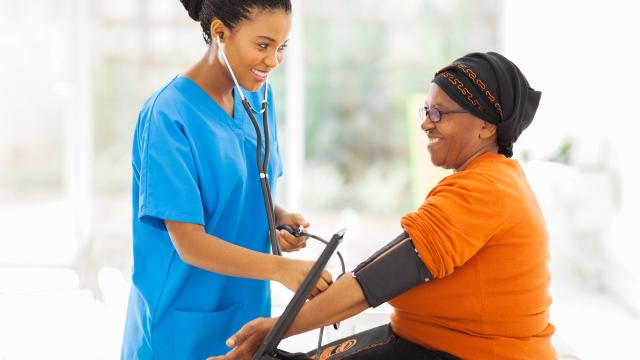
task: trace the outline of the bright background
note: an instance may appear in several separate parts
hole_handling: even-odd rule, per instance
[[[635,227],[640,213],[640,171],[638,167],[639,93],[637,4],[623,0],[596,1],[402,0],[390,2],[360,0],[294,0],[294,26],[285,64],[271,79],[276,95],[285,169],[277,201],[291,210],[302,212],[312,223],[312,231],[325,237],[344,225],[348,230],[342,251],[350,269],[399,232],[399,217],[418,206],[429,188],[447,172],[431,167],[415,114],[435,70],[467,52],[497,50],[513,60],[543,95],[538,115],[514,148],[545,211],[550,237],[553,306],[550,314],[558,330],[553,340],[561,357],[640,359],[637,342],[640,337],[640,240]],[[196,61],[205,50],[198,24],[190,20],[178,0],[0,0],[0,211],[0,359],[118,359],[131,272],[130,149],[137,113],[146,97]],[[389,308],[383,306],[344,323],[339,332],[328,331],[325,341],[387,321]],[[314,348],[316,332],[286,340],[285,348],[299,351]],[[282,310],[292,293],[274,284],[274,314]],[[294,257],[314,259],[322,247],[312,244]],[[339,264],[329,264],[335,276]]]

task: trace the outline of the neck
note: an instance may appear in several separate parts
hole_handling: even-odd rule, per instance
[[[233,98],[233,91],[234,83],[226,66],[217,55],[217,45],[211,45],[200,60],[182,75],[191,79],[216,101],[220,103],[223,103]]]
[[[469,157],[462,165],[455,169],[454,168],[454,172],[459,172],[465,170],[471,162],[480,156],[486,153],[498,153],[498,149],[497,145],[488,145],[480,148]]]

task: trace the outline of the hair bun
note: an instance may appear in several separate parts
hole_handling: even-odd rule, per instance
[[[180,0],[183,5],[188,12],[189,16],[194,20],[196,21],[200,21],[200,14],[202,10],[202,1],[204,0]]]

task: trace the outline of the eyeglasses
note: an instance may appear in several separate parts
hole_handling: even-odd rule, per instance
[[[427,119],[427,115],[431,121],[431,122],[436,123],[440,121],[442,116],[447,114],[466,113],[469,111],[463,110],[441,111],[435,108],[420,107],[418,110],[419,114],[419,119],[422,123]]]

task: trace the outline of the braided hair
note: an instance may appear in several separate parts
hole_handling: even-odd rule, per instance
[[[291,12],[291,0],[180,0],[183,5],[192,19],[200,23],[203,33],[203,37],[206,44],[210,46],[211,40],[211,35],[210,30],[211,24],[215,19],[219,19],[224,25],[232,29],[240,22],[249,18],[253,10],[284,10],[287,14]]]

